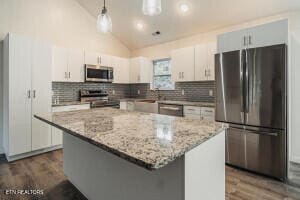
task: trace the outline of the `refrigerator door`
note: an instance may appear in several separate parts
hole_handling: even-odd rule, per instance
[[[233,51],[215,55],[215,65],[216,87],[216,110],[215,117],[216,121],[240,124],[244,124],[244,89],[243,85],[244,79],[244,72],[245,64],[243,61],[243,51]]]
[[[286,133],[282,130],[275,130],[249,127],[241,126],[233,126],[226,130],[226,163],[235,166],[255,172],[273,177],[281,180],[285,180],[286,176]]]
[[[286,55],[286,45],[276,45],[274,46],[250,49],[246,50],[246,63],[247,61],[245,72],[246,91],[245,100],[245,125],[264,127],[278,129],[285,129],[286,121]]]
[[[270,130],[266,131],[258,130],[245,130],[246,136],[246,169],[266,175],[274,177],[281,180],[285,180],[286,178],[286,135],[284,131],[277,130]]]

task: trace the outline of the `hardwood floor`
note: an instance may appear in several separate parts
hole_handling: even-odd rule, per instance
[[[86,199],[65,177],[62,170],[62,152],[61,150],[21,160],[11,163],[6,162],[0,158],[0,200],[7,200],[24,199],[27,200],[43,199],[66,200],[84,200]],[[226,200],[285,200],[300,199],[300,189],[286,185],[282,183],[263,177],[258,176],[245,172],[230,167],[226,167]],[[3,193],[8,189],[22,190],[27,189],[27,190],[34,189],[43,190],[43,195],[7,195]]]

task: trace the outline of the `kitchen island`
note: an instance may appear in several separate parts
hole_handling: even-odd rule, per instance
[[[37,118],[64,131],[63,142],[63,169],[70,182],[89,199],[120,200],[174,200],[225,199],[225,130],[227,126],[219,123],[154,114],[135,112],[131,112],[110,108],[102,108],[88,110],[54,113],[51,117],[35,116]]]

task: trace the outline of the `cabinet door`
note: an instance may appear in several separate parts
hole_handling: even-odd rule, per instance
[[[85,52],[84,56],[85,54],[84,63],[86,64],[95,65],[99,65],[100,63],[100,54],[96,52],[92,52],[86,51]]]
[[[84,82],[84,51],[79,49],[69,49],[68,52],[68,73],[69,81],[72,82]]]
[[[10,34],[9,39],[9,82],[9,140],[9,148],[8,152],[9,156],[11,156],[31,151],[31,99],[30,95],[31,85],[31,42],[28,38],[18,35]]]
[[[51,146],[51,127],[47,124],[35,118],[34,115],[37,114],[47,117],[50,117],[51,111],[51,46],[45,43],[38,42],[34,42],[32,50],[32,134],[31,138],[32,142],[32,151],[36,150],[46,148]]]
[[[140,71],[140,83],[150,83],[150,78],[152,77],[150,77],[152,73],[150,72],[152,68],[153,70],[153,65],[151,60],[147,58],[141,58],[140,64],[141,62]]]
[[[268,46],[279,44],[287,44],[288,42],[288,20],[280,20],[282,21],[278,21],[271,23],[266,24],[251,28],[248,31],[248,44],[249,42],[248,48],[254,48]]]
[[[203,81],[207,79],[206,74],[206,70],[208,67],[207,47],[207,45],[205,44],[200,44],[195,47],[195,81]]]
[[[207,44],[207,68],[205,72],[206,72],[207,81],[208,80],[215,80],[215,56],[217,49],[216,45],[217,46],[215,42],[212,42]]]
[[[189,47],[185,48],[179,49],[172,51],[172,76],[174,81],[176,82],[187,81],[194,81],[195,67],[195,48],[193,47]]]
[[[52,127],[52,146],[62,145],[63,141],[63,131],[61,131],[61,130],[54,127]]]
[[[245,30],[241,30],[223,34],[219,35],[217,39],[218,41],[218,45],[217,49],[218,53],[234,51],[234,50],[238,50],[242,49],[247,48],[247,40],[246,36],[248,35],[248,31],[247,29]]]
[[[129,83],[129,60],[125,58],[113,57],[112,64],[112,65],[114,69],[114,83]]]
[[[100,54],[100,65],[102,66],[111,67],[112,65],[112,56],[107,55],[103,54]]]
[[[141,79],[140,74],[140,59],[138,58],[132,58],[130,62],[130,83],[139,83]]]
[[[54,46],[52,49],[52,81],[57,82],[64,82],[68,81],[68,51],[67,49],[62,47],[58,47]]]

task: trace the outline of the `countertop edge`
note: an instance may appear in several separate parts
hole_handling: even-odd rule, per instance
[[[203,140],[187,148],[175,157],[173,157],[166,159],[161,162],[157,163],[154,165],[145,162],[139,159],[133,157],[115,149],[100,143],[98,143],[91,139],[85,137],[70,130],[56,124],[43,118],[36,115],[34,115],[34,117],[57,128],[63,131],[64,132],[74,136],[83,140],[105,151],[113,154],[125,160],[141,167],[150,171],[154,171],[162,168],[171,163],[177,159],[181,157],[193,149],[209,140],[219,134],[223,132],[226,128],[227,127],[223,127],[218,130],[212,135],[210,137]]]

